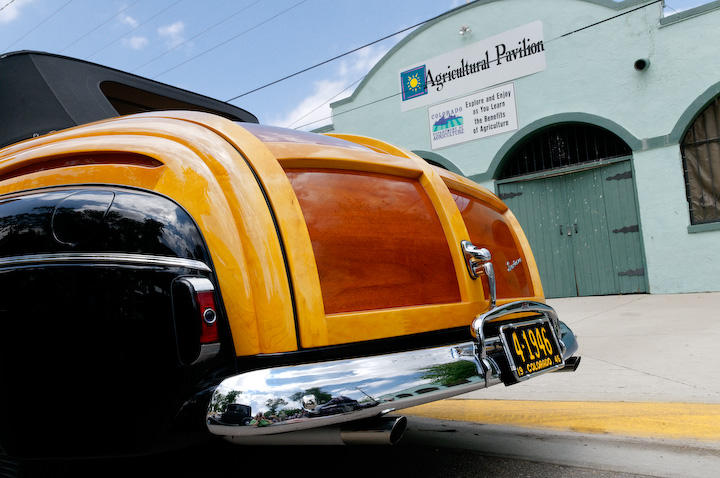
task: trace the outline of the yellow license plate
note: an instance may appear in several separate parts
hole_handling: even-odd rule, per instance
[[[561,368],[564,364],[558,340],[548,319],[538,319],[534,321],[504,325],[500,327],[500,335],[510,366],[517,380],[524,380],[536,374],[554,369]]]

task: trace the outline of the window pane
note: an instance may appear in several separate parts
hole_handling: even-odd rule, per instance
[[[683,140],[682,147],[687,195],[692,225],[697,224],[720,221],[720,98],[716,98],[697,118],[688,130]]]

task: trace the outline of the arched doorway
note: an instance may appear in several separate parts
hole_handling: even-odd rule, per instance
[[[506,155],[496,174],[498,193],[511,209],[523,227],[533,250],[547,297],[588,296],[645,292],[647,288],[631,161],[632,153],[628,145],[614,133],[594,125],[583,123],[567,123],[550,126],[534,133],[522,141]]]

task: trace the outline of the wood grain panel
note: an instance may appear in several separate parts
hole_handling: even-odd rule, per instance
[[[318,269],[326,314],[407,306],[460,302],[460,295],[457,280],[448,245],[436,212],[421,186],[416,180],[380,174],[323,169],[287,169],[286,173],[298,198],[307,224]]]
[[[478,200],[453,190],[450,190],[452,195],[460,211],[469,233],[471,242],[480,247],[484,247],[490,250],[495,268],[497,284],[497,298],[504,299],[526,297],[533,295],[531,280],[525,259],[518,247],[511,231],[501,214]],[[517,259],[522,259],[519,263],[512,267]],[[511,266],[512,270],[508,271]]]

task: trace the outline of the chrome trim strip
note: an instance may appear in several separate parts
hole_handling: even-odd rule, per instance
[[[176,257],[121,253],[53,253],[49,254],[39,254],[5,257],[0,257],[0,268],[18,266],[57,263],[109,263],[176,267],[182,267],[197,270],[211,272],[210,266],[200,261]]]
[[[561,336],[560,323],[556,311],[551,307],[546,304],[534,301],[514,301],[494,308],[483,314],[477,316],[471,326],[471,330],[476,336],[480,343],[484,343],[484,328],[485,324],[492,321],[504,319],[509,315],[521,313],[534,313],[539,314],[549,319],[553,327],[557,337],[560,339],[560,343],[564,357],[565,357],[566,348]],[[532,319],[520,318],[516,322],[522,322]]]
[[[206,278],[202,277],[188,277],[181,279],[191,285],[196,293],[203,292],[214,292],[214,287],[211,281]]]

